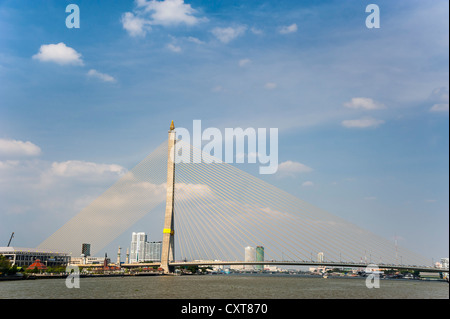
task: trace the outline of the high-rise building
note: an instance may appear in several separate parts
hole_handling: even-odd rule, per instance
[[[449,258],[441,258],[441,264],[442,268],[450,269],[449,268]]]
[[[131,247],[130,258],[130,263],[132,263],[143,262],[145,257],[145,244],[147,241],[147,235],[143,232],[133,232],[132,235]]]
[[[82,246],[82,251],[81,253],[86,257],[92,256],[91,255],[90,250],[91,244],[85,243],[83,243]]]
[[[256,261],[264,261],[264,247],[262,246],[257,246],[256,249]],[[262,271],[264,269],[264,265],[257,265],[256,264],[255,269]]]
[[[131,263],[146,262],[160,262],[161,260],[162,242],[147,242],[147,235],[143,232],[136,233],[132,232],[131,250],[129,262]]]
[[[319,252],[317,255],[317,262],[322,263],[324,262],[324,254],[323,252]]]
[[[162,242],[163,241],[158,241],[160,242],[152,242],[148,243],[149,251],[148,257],[148,261],[156,262],[160,262],[161,260]]]
[[[255,248],[250,246],[246,246],[248,247],[245,247],[245,262],[254,262],[255,260],[256,255],[255,252]],[[252,265],[246,265],[245,264],[244,269],[254,269],[254,266]]]

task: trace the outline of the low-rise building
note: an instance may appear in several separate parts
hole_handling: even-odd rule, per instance
[[[71,265],[77,265],[98,264],[103,265],[104,263],[105,257],[82,256],[81,256],[79,257],[71,257],[69,263]],[[110,258],[106,257],[108,265],[111,261]]]
[[[32,248],[14,247],[0,247],[0,255],[4,256],[11,261],[11,266],[17,265],[15,266],[22,267],[32,265],[38,258],[41,263],[48,267],[65,266],[69,263],[70,259],[70,254],[62,252],[58,252],[50,250]]]

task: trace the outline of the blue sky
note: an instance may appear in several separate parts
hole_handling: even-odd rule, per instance
[[[201,119],[203,127],[279,128],[279,169],[276,175],[259,177],[317,206],[388,238],[398,237],[400,243],[436,260],[448,256],[449,221],[448,190],[449,101],[448,94],[448,1],[184,1],[180,0],[152,1],[33,1],[3,0],[0,4],[0,232],[5,244],[11,232],[16,231],[15,245],[34,247],[114,182],[125,170],[129,170],[165,140],[170,120],[178,127],[192,128],[192,120]],[[374,2],[380,7],[381,28],[367,29],[365,7]],[[72,2],[80,7],[80,29],[67,29],[65,8]],[[257,175],[257,167],[243,164],[243,169]],[[70,165],[73,173],[64,175],[62,168]]]

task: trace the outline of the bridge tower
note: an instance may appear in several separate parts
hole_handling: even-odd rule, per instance
[[[167,177],[167,186],[166,205],[163,235],[162,251],[161,256],[161,267],[164,271],[164,273],[173,273],[173,267],[169,266],[169,262],[174,260],[175,255],[174,250],[174,202],[175,180],[175,143],[176,135],[173,120],[168,133],[169,136],[168,141],[168,154]]]

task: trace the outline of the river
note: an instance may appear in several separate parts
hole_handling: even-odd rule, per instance
[[[153,276],[136,276],[93,278],[80,278],[80,288],[66,288],[66,279],[45,279],[10,281],[0,282],[0,298],[5,299],[134,299],[449,299],[449,286],[447,282],[437,281],[429,281],[380,279],[379,288],[368,289],[364,278],[324,278],[309,276],[289,275],[233,274],[231,275]]]

